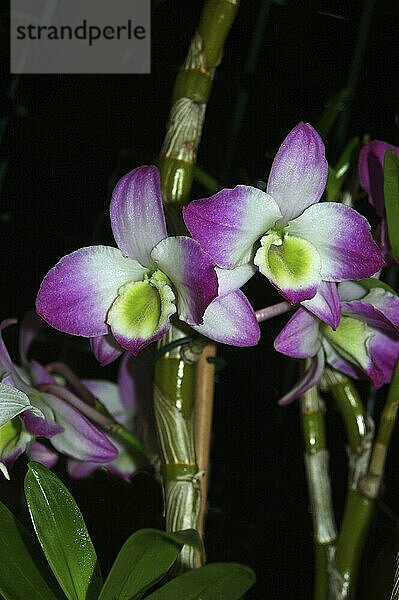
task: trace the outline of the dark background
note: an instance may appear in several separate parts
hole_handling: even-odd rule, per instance
[[[5,80],[1,97],[5,128],[0,150],[3,167],[0,210],[1,277],[1,318],[20,317],[32,307],[42,277],[60,257],[81,246],[97,242],[112,243],[108,219],[109,193],[118,176],[135,166],[155,161],[164,136],[172,85],[199,17],[201,1],[153,1],[151,75],[52,75],[29,75]],[[219,348],[226,365],[218,374],[212,453],[212,471],[206,544],[209,560],[246,562],[255,569],[259,582],[247,598],[310,599],[312,582],[312,535],[307,503],[297,405],[279,409],[275,400],[290,387],[296,375],[295,363],[273,351],[272,341],[284,322],[284,318],[262,324],[262,341],[256,349]],[[244,87],[250,95],[226,184],[266,180],[273,154],[289,130],[300,120],[315,123],[330,97],[346,84],[361,19],[368,2],[328,1],[272,3],[254,75],[243,76],[245,61],[263,2],[256,0],[243,1],[226,47],[210,100],[197,162],[218,180],[222,175],[237,92]],[[376,3],[353,100],[345,115],[344,140],[363,133],[398,145],[398,12],[396,0],[383,0]],[[84,483],[68,481],[60,463],[57,471],[68,484],[84,514],[105,571],[110,565],[124,539],[139,526],[162,526],[161,499],[156,483],[142,473],[129,486],[100,472]],[[386,492],[379,503],[366,555],[359,598],[365,597],[372,556],[398,525],[398,436],[392,444],[386,479]],[[83,376],[115,377],[115,365],[101,371],[79,341],[65,341],[61,335],[49,333],[45,344],[38,345],[37,352],[54,360],[60,353]],[[332,471],[337,483],[335,502],[339,519],[346,485],[344,434],[334,407],[328,402],[328,431],[332,454]],[[26,469],[23,458],[14,467],[12,483],[1,482],[0,495],[8,505],[26,519],[20,485]],[[255,277],[244,289],[257,309],[279,299],[264,279]],[[336,127],[326,140],[327,157],[332,162],[341,150]],[[4,55],[8,52],[8,16],[3,5],[0,36]],[[207,191],[196,185],[192,197],[205,196]],[[10,99],[10,85],[18,84],[14,99]],[[7,336],[8,345],[15,345],[16,333]]]

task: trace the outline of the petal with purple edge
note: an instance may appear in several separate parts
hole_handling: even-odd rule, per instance
[[[50,469],[54,467],[58,460],[58,454],[40,442],[34,441],[30,446],[30,447],[27,451],[30,460],[38,462],[43,465]]]
[[[328,167],[324,152],[324,145],[322,139],[312,126],[306,123],[299,123],[287,136],[280,147],[274,159],[267,185],[267,193],[271,195],[280,208],[285,223],[298,216],[309,206],[319,201],[326,185]]]
[[[38,362],[34,360],[31,360],[30,365],[30,376],[32,381],[35,386],[38,386],[48,384],[52,384],[56,383],[55,378],[49,373],[45,367],[44,367]]]
[[[355,281],[344,281],[339,283],[337,287],[339,295],[341,301],[348,301],[360,299],[366,295],[367,291],[362,285]]]
[[[23,421],[25,427],[27,431],[36,436],[45,437],[49,439],[58,434],[63,432],[64,428],[49,417],[47,416],[43,419],[36,416],[30,411],[26,411],[22,416]]]
[[[308,369],[293,388],[289,392],[279,399],[278,403],[282,406],[287,405],[291,403],[301,396],[308,390],[317,384],[323,374],[325,362],[323,349],[319,351],[311,363]]]
[[[305,239],[317,249],[321,259],[321,273],[323,280],[332,281],[341,281],[347,279],[359,279],[369,277],[378,271],[383,265],[384,261],[381,252],[370,233],[370,225],[367,220],[353,209],[344,205],[332,202],[312,205],[299,217],[289,223],[286,230],[289,234]]]
[[[3,376],[3,382],[15,387],[29,396],[34,390],[20,375],[13,362],[12,361],[4,342],[2,334],[3,330],[12,325],[17,323],[17,319],[5,319],[0,324],[0,375],[2,371],[8,372],[8,380],[7,382]]]
[[[218,266],[230,269],[248,262],[252,259],[254,251],[253,247],[256,241],[280,219],[282,215],[275,201],[261,190],[252,187],[239,185],[233,189],[225,189],[206,199],[192,201],[188,206],[183,209],[184,220],[193,238],[199,241],[202,246],[209,254]]]
[[[327,340],[323,338],[322,341],[322,345],[325,352],[326,362],[335,369],[355,379],[359,379],[363,373],[361,369],[357,366],[350,362],[346,360],[339,354],[338,354]]]
[[[108,314],[107,321],[116,340],[121,346],[135,355],[144,347],[154,341],[159,339],[170,326],[169,317],[176,312],[175,297],[167,277],[161,271],[156,271],[151,278],[141,282],[129,283],[122,287]]]
[[[39,333],[47,324],[33,311],[29,311],[24,317],[21,324],[19,338],[19,354],[21,358],[22,364],[26,366],[28,364],[27,357],[28,352],[32,343]]]
[[[299,308],[278,335],[274,342],[274,346],[277,351],[295,358],[306,358],[315,356],[321,347],[321,342],[319,332],[319,320],[303,308]]]
[[[204,321],[202,325],[193,327],[196,331],[213,340],[227,344],[243,347],[256,345],[260,337],[260,329],[254,312],[250,304],[241,290],[237,290],[217,298],[211,303],[205,312],[204,317]]]
[[[218,280],[214,264],[209,256],[201,247],[198,242],[188,237],[181,236],[179,237],[170,237],[160,242],[152,251],[152,256],[159,268],[172,282],[176,295],[177,311],[180,319],[191,325],[197,325],[202,323],[204,313],[207,307],[216,297],[218,293]]]
[[[54,448],[63,454],[82,460],[87,460],[98,463],[105,463],[115,459],[118,453],[117,450],[105,434],[96,427],[85,417],[77,410],[66,402],[51,394],[46,394],[49,403],[56,416],[57,423],[64,428],[64,432],[58,434],[51,438],[51,442]]]
[[[384,190],[384,156],[386,151],[392,150],[399,155],[399,148],[392,145],[386,142],[377,140],[372,140],[363,147],[359,155],[359,173],[360,185],[369,194],[369,201],[374,207],[379,216],[383,217],[385,213]]]
[[[219,297],[240,288],[256,273],[256,267],[251,263],[247,263],[233,269],[223,269],[216,267],[219,285],[218,292]]]
[[[285,235],[283,241],[277,233],[273,232],[261,238],[261,246],[255,256],[254,263],[258,266],[261,273],[266,276],[269,280],[288,301],[294,304],[313,297],[316,293],[321,282],[320,271],[320,258],[314,246],[305,240],[292,236]]]
[[[382,373],[382,377],[375,382],[374,370],[367,374],[373,381],[376,388],[385,383],[390,383],[396,365],[399,358],[399,340],[397,336],[393,336],[386,332],[376,330],[370,343],[370,354],[374,366]]]
[[[373,288],[362,298],[362,302],[370,304],[385,316],[396,329],[399,333],[399,297],[387,291],[380,288]]]
[[[129,282],[141,280],[146,272],[145,268],[135,261],[124,257],[118,249],[106,246],[93,246],[80,249],[64,257],[49,272],[42,281],[36,302],[36,308],[39,315],[55,328],[68,333],[88,337],[93,337],[108,333],[106,322],[106,315],[117,295],[119,287]]]
[[[95,357],[101,366],[106,366],[110,364],[116,360],[122,354],[123,350],[116,341],[111,334],[108,334],[100,336],[94,337],[90,339],[90,346],[93,353]]]
[[[150,255],[152,248],[161,240],[167,237],[167,233],[161,195],[160,178],[158,170],[155,166],[141,166],[126,174],[117,184],[113,192],[110,209],[111,224],[115,240],[123,255],[136,260],[147,267],[151,267],[152,263]]]
[[[367,323],[367,325],[385,330],[392,333],[398,333],[398,329],[384,313],[371,304],[366,302],[363,300],[355,300],[348,302],[342,302],[342,312],[345,316],[354,318]]]
[[[328,282],[321,282],[319,286],[316,294],[312,299],[303,301],[301,302],[302,306],[334,329],[338,326],[341,314],[341,303],[336,284]]]

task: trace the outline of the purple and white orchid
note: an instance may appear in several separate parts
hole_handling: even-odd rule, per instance
[[[145,439],[147,448],[152,446],[152,436],[148,432],[147,406],[149,408],[152,392],[152,381],[144,363],[149,359],[142,353],[139,358],[133,359],[131,355],[125,353],[119,365],[118,380],[117,384],[110,381],[94,379],[83,379],[81,382],[94,398],[99,399],[102,405],[114,419],[125,427],[127,431],[139,433],[141,439]],[[107,434],[108,438],[118,451],[118,456],[110,462],[101,464],[71,458],[67,460],[67,469],[70,475],[75,478],[86,478],[99,468],[103,468],[118,477],[128,480],[135,471],[149,462],[145,457],[144,453],[137,453],[123,440],[114,434]]]
[[[112,229],[118,248],[100,245],[83,248],[64,257],[44,278],[39,291],[36,304],[38,314],[54,327],[65,332],[91,338],[91,348],[101,364],[106,365],[119,356],[124,348],[135,356],[147,345],[159,339],[170,328],[170,318],[176,313],[181,320],[216,340],[238,345],[252,345],[257,343],[260,333],[254,313],[246,298],[238,289],[252,274],[251,270],[232,271],[222,276],[216,270],[214,262],[197,241],[185,236],[168,237],[162,204],[159,173],[155,167],[139,167],[124,176],[118,183],[112,195],[110,211]]]
[[[279,352],[295,358],[312,358],[312,364],[299,383],[280,400],[280,404],[287,404],[300,396],[320,379],[326,361],[334,368],[354,378],[366,375],[376,388],[391,381],[394,368],[399,357],[399,297],[379,287],[372,288],[369,292],[359,284],[352,282],[345,282],[338,285],[342,314],[340,322],[335,331],[304,308],[299,308],[276,338],[274,345]]]
[[[27,361],[25,354],[34,335],[28,325],[25,336],[22,330],[20,346],[22,353],[22,368],[15,365],[10,357],[2,337],[3,330],[17,321],[10,319],[0,323],[0,366],[3,373],[0,399],[0,446],[2,446],[2,461],[8,469],[25,450],[30,458],[36,460],[49,467],[53,467],[57,459],[57,452],[78,460],[104,464],[111,462],[118,457],[118,450],[105,433],[84,416],[78,409],[65,399],[65,393],[73,394],[62,388],[48,371],[36,361]],[[35,438],[48,438],[56,452],[44,445]],[[3,443],[7,442],[6,448]]]
[[[44,278],[39,291],[36,304],[38,314],[54,327],[67,333],[93,338],[111,333],[118,344],[136,356],[142,348],[161,337],[170,328],[170,317],[177,312],[180,319],[191,325],[202,325],[205,310],[218,294],[218,281],[213,262],[196,241],[186,236],[168,237],[161,197],[159,174],[155,167],[139,167],[126,175],[119,181],[113,193],[110,209],[112,229],[118,248],[99,245],[80,249],[64,257]]]
[[[193,238],[199,241],[219,267],[230,270],[249,263],[257,267],[291,304],[307,301],[307,308],[334,328],[339,322],[339,304],[334,282],[369,277],[379,270],[384,262],[381,253],[372,238],[368,221],[353,209],[337,203],[319,203],[326,183],[328,166],[324,154],[324,145],[319,135],[309,124],[299,123],[288,135],[278,151],[273,163],[267,185],[266,193],[253,187],[240,185],[232,189],[225,189],[206,199],[192,201],[184,210],[184,220]]]

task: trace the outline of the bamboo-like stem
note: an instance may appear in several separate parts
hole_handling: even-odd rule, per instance
[[[399,600],[399,554],[397,554],[396,559],[396,569],[395,571],[393,588],[391,595],[390,600]]]
[[[211,90],[214,73],[222,57],[224,43],[237,13],[239,0],[206,0],[202,11],[198,28],[193,37],[185,62],[176,80],[172,96],[172,105],[165,138],[161,151],[159,164],[163,199],[165,204],[172,204],[179,209],[189,200],[197,149],[200,141],[206,106]],[[195,453],[194,432],[195,367],[193,363],[199,358],[201,352],[187,352],[187,348],[176,347],[158,358],[155,370],[155,384],[154,405],[161,448],[162,472],[164,478],[166,521],[167,530],[202,527],[199,520],[205,509],[201,507],[200,474]],[[180,554],[178,568],[183,571],[199,565],[198,557],[187,545]],[[161,345],[187,335],[176,326],[172,326],[167,338],[160,341]],[[203,409],[210,415],[212,406],[212,394],[208,389],[208,396],[202,400],[209,405]],[[202,449],[202,455],[210,451]]]
[[[380,489],[384,473],[387,454],[391,438],[398,414],[399,402],[399,362],[396,367],[388,394],[387,400],[382,413],[377,433],[373,447],[368,471],[366,476],[360,483],[360,487],[364,495],[373,499],[377,497]]]
[[[366,495],[362,489],[363,483],[366,477],[370,458],[373,429],[371,421],[367,419],[361,399],[355,386],[349,378],[337,372],[329,369],[325,372],[323,382],[328,387],[340,410],[347,431],[349,462],[348,490],[344,512],[335,552],[334,563],[330,565],[330,586],[331,600],[346,600],[353,597],[356,584],[360,561],[372,518],[375,498]]]
[[[337,536],[332,501],[330,479],[328,468],[329,454],[326,447],[324,410],[318,392],[317,387],[313,387],[305,393],[301,400],[301,420],[305,452],[305,463],[314,534],[314,555],[315,559],[314,570],[314,587],[313,596],[314,600],[328,600],[329,594],[329,562]]]
[[[160,167],[163,197],[166,203],[185,204],[189,199],[197,150],[200,141],[206,106],[211,90],[215,70],[221,60],[224,44],[238,10],[239,0],[206,0],[197,30],[193,36],[185,62],[176,80],[172,95],[172,107],[169,117],[168,128],[160,156]]]
[[[206,513],[207,499],[207,491],[209,480],[209,460],[212,420],[214,388],[215,364],[207,360],[216,357],[216,345],[210,342],[204,349],[199,360],[197,365],[196,386],[195,411],[195,445],[198,469],[204,474],[200,481],[201,499],[201,505],[197,529],[202,537],[204,534],[204,525]]]

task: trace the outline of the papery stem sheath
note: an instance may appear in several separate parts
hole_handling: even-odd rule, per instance
[[[337,537],[332,503],[330,477],[328,469],[329,455],[326,445],[324,410],[318,392],[317,387],[313,387],[305,393],[300,402],[301,406],[301,420],[305,452],[305,464],[313,523],[314,535],[314,554],[315,558],[314,573],[314,587],[313,596],[314,600],[328,600],[329,594],[329,577],[328,572],[329,558]]]
[[[356,586],[359,566],[373,513],[374,499],[365,495],[362,489],[362,483],[367,473],[370,456],[373,430],[372,425],[368,420],[361,399],[354,383],[346,376],[331,370],[325,370],[324,381],[336,402],[344,422],[348,439],[349,466],[348,489],[342,523],[340,529],[330,578],[331,600],[346,600],[352,597]]]
[[[211,91],[214,72],[222,57],[224,43],[232,25],[238,8],[239,0],[207,0],[204,4],[197,30],[193,36],[185,62],[176,80],[172,96],[172,103],[165,139],[161,150],[159,163],[163,200],[165,204],[174,204],[178,209],[189,201],[197,150],[201,136],[207,102]],[[203,512],[194,439],[195,365],[189,363],[200,357],[195,351],[190,358],[187,354],[187,348],[178,348],[159,357],[156,365],[154,403],[161,449],[162,472],[164,479],[167,530],[201,528],[199,517]],[[179,570],[186,570],[200,565],[197,555],[186,545],[179,557]],[[172,326],[168,336],[160,344],[186,336],[178,327]],[[212,392],[203,400],[211,406]]]

